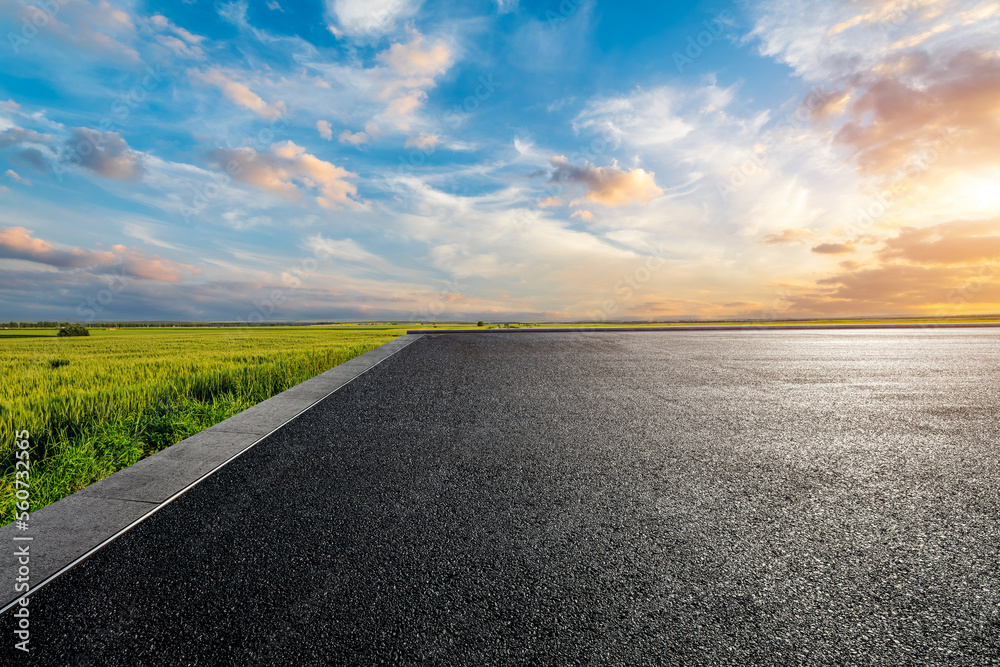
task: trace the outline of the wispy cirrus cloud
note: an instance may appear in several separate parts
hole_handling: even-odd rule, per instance
[[[285,102],[281,100],[269,103],[255,93],[246,85],[233,79],[219,69],[213,68],[203,72],[191,71],[191,75],[219,88],[227,98],[236,104],[255,113],[260,117],[272,120],[279,118],[287,112]]]

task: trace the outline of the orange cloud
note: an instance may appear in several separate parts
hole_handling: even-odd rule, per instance
[[[368,142],[370,138],[368,134],[364,132],[359,132],[353,133],[349,130],[344,130],[338,137],[339,142],[355,146],[359,146]]]
[[[833,255],[848,254],[852,253],[856,250],[853,245],[849,243],[823,243],[816,246],[811,249],[813,253]]]
[[[6,176],[12,180],[23,185],[32,186],[31,181],[22,177],[16,172],[10,169],[8,169],[5,173]]]
[[[269,104],[245,85],[227,78],[219,69],[211,69],[199,75],[203,80],[220,88],[226,97],[238,105],[252,111],[262,117],[273,120],[282,117],[286,110],[285,103],[281,101]]]
[[[572,165],[564,156],[554,156],[550,161],[554,168],[551,180],[559,183],[571,182],[581,184],[587,191],[584,197],[589,201],[609,207],[623,206],[634,203],[645,203],[662,194],[662,190],[655,184],[655,174],[641,169],[623,170],[615,163],[609,167],[597,167],[587,164],[583,166]]]
[[[788,297],[790,312],[802,315],[952,314],[993,312],[1000,309],[1000,218],[975,221],[958,220],[918,229],[905,227],[894,237],[886,240],[876,256],[879,264],[863,268],[856,262],[846,261],[839,264],[843,272],[816,281],[815,286]]]
[[[184,271],[196,274],[200,273],[199,269],[156,256],[149,257],[137,250],[118,245],[113,246],[111,251],[94,251],[77,248],[61,249],[46,241],[32,236],[32,231],[22,227],[0,228],[0,258],[16,259],[38,263],[61,269],[84,269],[96,273],[120,272],[127,276],[165,282],[179,282]]]
[[[423,35],[411,29],[411,40],[406,43],[394,43],[375,57],[387,66],[387,70],[378,71],[374,73],[383,87],[377,98],[387,102],[386,114],[394,118],[392,122],[401,130],[410,129],[406,118],[423,105],[427,97],[426,89],[436,86],[436,77],[446,72],[455,61],[449,46],[440,40],[425,46]]]
[[[768,244],[799,242],[812,236],[812,231],[803,229],[786,229],[779,233],[774,233],[769,235],[763,239],[763,243]]]
[[[358,177],[357,175],[305,152],[305,148],[289,141],[272,145],[270,153],[261,154],[248,147],[232,149],[220,148],[212,153],[212,157],[238,182],[270,192],[291,200],[299,199],[302,187],[318,190],[316,202],[325,208],[335,208],[342,205],[356,206],[360,203],[354,199],[357,193],[357,187],[343,179]]]
[[[432,135],[422,131],[417,137],[411,137],[406,140],[405,145],[406,148],[416,148],[422,150],[433,150],[436,146],[440,144],[440,137],[437,135]]]
[[[427,48],[423,47],[424,37],[416,32],[410,42],[405,44],[399,43],[393,43],[389,49],[378,54],[377,58],[388,66],[400,76],[433,81],[434,76],[446,72],[454,60],[451,51],[443,41],[439,40]]]
[[[1000,217],[989,220],[977,221],[955,221],[918,229],[908,228],[901,230],[897,237],[887,240],[879,256],[886,260],[903,260],[914,263],[937,265],[972,264],[1000,256]]]
[[[918,173],[926,172],[933,166],[945,169],[967,171],[979,166],[1000,164],[1000,60],[993,54],[966,51],[945,62],[937,62],[928,53],[916,52],[897,57],[880,70],[861,77],[853,92],[855,100],[849,109],[850,120],[838,130],[835,141],[849,147],[862,170],[871,174],[891,176],[902,170]]]

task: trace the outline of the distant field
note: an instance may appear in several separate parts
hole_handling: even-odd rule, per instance
[[[31,509],[38,509],[332,367],[375,348],[405,333],[405,328],[366,326],[346,327],[168,328],[93,330],[90,337],[57,338],[54,330],[0,330],[0,375],[5,379],[0,391],[0,525],[14,519],[14,431],[27,430],[31,433]]]
[[[768,326],[791,325],[868,324],[903,324],[958,323],[1000,322],[1000,317],[972,317],[966,318],[944,317],[930,318],[862,319],[830,319],[771,321],[714,321],[628,322],[568,323],[534,324],[523,324],[511,325],[512,328],[530,328],[543,327],[547,328],[616,327],[673,327],[702,326],[706,327],[717,326]],[[498,328],[504,325],[491,324],[486,328]]]
[[[92,329],[89,337],[57,338],[55,329],[0,329],[0,372],[5,380],[0,390],[0,525],[13,520],[15,499],[14,466],[14,432],[27,429],[32,436],[31,505],[34,511],[303,381],[404,334],[407,329],[462,328],[470,325],[366,324],[287,327],[185,327]],[[683,326],[690,323],[511,324],[515,328],[603,326]],[[999,318],[929,318],[925,319],[863,320],[868,323],[994,321]],[[802,324],[856,323],[860,320],[813,320]],[[702,322],[706,325],[763,324],[751,322]]]

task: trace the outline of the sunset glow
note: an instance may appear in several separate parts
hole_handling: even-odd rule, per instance
[[[13,0],[0,7],[4,54],[0,64],[0,305],[8,319],[328,320],[333,319],[651,320],[677,318],[764,318],[991,313],[1000,308],[1000,3],[951,0],[700,2],[685,9],[670,3],[366,0],[248,3],[89,2]],[[113,298],[93,311],[93,298],[113,284]]]

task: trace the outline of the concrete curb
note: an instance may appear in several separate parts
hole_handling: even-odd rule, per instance
[[[133,527],[328,396],[405,347],[423,336],[418,333],[405,335],[344,363],[138,462],[84,489],[32,513],[29,532],[17,531],[14,522],[0,528],[0,543],[8,546],[8,554],[25,544],[30,545],[30,595]],[[0,614],[6,612],[23,594],[14,591],[18,568],[17,559],[11,554],[0,564]]]
[[[770,325],[729,325],[707,326],[702,325],[631,327],[593,327],[485,329],[438,329],[410,330],[408,334],[422,333],[426,335],[441,334],[530,333],[577,333],[581,332],[594,333],[686,331],[753,331],[810,330],[893,329],[981,328],[1000,328],[1000,322],[983,322],[981,323],[942,323],[832,324]]]

